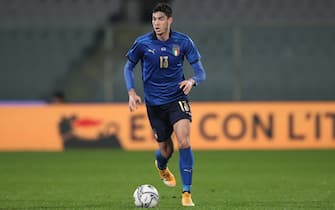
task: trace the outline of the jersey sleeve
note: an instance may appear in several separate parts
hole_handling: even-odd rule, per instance
[[[130,61],[135,64],[139,63],[138,62],[141,58],[143,54],[143,52],[141,48],[141,45],[136,39],[133,45],[129,50],[126,55],[126,56],[128,59]]]
[[[189,63],[192,64],[193,64],[200,60],[201,57],[199,52],[193,41],[189,38],[188,37],[186,44],[186,57]]]

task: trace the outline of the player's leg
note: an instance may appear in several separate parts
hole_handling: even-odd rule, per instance
[[[158,141],[159,148],[156,152],[156,156],[155,165],[164,184],[170,187],[176,186],[176,181],[174,176],[168,168],[167,166],[168,162],[171,157],[173,153],[173,143],[171,139],[171,136],[173,129],[169,122],[167,112],[160,106],[147,106],[147,111],[149,120],[155,136],[157,143]]]
[[[183,191],[182,196],[182,205],[187,206],[194,206],[194,204],[191,197],[191,189],[193,173],[194,159],[193,153],[191,148],[190,139],[190,124],[191,124],[189,119],[181,119],[174,124],[174,131],[176,135],[178,143],[179,151],[179,164],[183,187],[182,190]]]
[[[177,139],[179,150],[179,164],[183,187],[182,200],[182,205],[187,206],[194,206],[191,196],[191,189],[193,173],[194,158],[190,142],[190,130],[192,118],[191,111],[188,101],[184,100],[185,101],[178,101],[174,103],[170,108],[170,118]]]

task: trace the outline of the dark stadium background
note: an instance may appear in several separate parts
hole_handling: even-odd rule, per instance
[[[193,101],[204,101],[313,100],[334,100],[335,76],[335,4],[333,0],[212,0],[205,1],[197,0],[167,1],[172,4],[174,11],[173,29],[189,34],[200,49],[203,63],[207,71],[207,81],[191,95]],[[64,93],[68,102],[126,102],[128,98],[123,80],[123,66],[125,62],[125,54],[136,36],[151,30],[151,9],[157,1],[149,0],[34,0],[27,1],[15,0],[0,0],[0,101],[50,101],[57,91]],[[136,84],[140,88],[140,76]],[[188,66],[187,72],[192,72]]]

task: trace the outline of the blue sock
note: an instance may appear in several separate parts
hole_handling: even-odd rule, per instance
[[[161,153],[160,150],[157,150],[156,153],[156,157],[158,168],[162,170],[167,168],[167,165],[168,159],[164,158]]]
[[[191,148],[187,148],[185,149],[179,149],[179,162],[180,172],[182,180],[183,187],[183,191],[187,191],[189,192],[191,191],[192,179],[193,170],[194,160],[193,153]]]

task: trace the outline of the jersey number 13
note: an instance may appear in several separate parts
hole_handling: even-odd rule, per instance
[[[160,56],[160,68],[168,68],[169,64],[168,60],[168,56]]]

